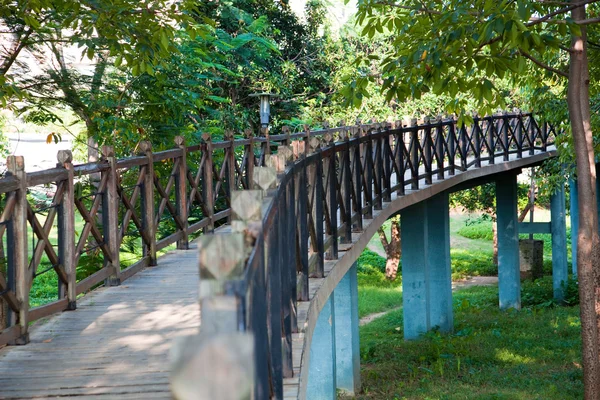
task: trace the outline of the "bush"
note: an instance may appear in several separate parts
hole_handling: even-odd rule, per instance
[[[470,239],[479,239],[493,241],[493,234],[492,221],[490,220],[477,219],[472,223],[470,223],[459,229],[457,233],[461,236]]]
[[[527,308],[542,308],[554,306],[556,303],[553,297],[553,284],[551,276],[546,276],[533,281],[527,280],[522,283],[521,296],[522,307]],[[566,283],[565,304],[572,306],[573,305],[579,304],[578,282],[570,277]]]
[[[368,274],[374,271],[380,272],[385,274],[386,263],[386,259],[378,254],[370,250],[365,249],[362,253],[358,260],[357,271],[363,273]],[[400,274],[400,266],[398,271]]]
[[[493,254],[490,252],[478,252],[459,249],[451,249],[452,278],[455,280],[464,278],[468,276],[493,276],[497,275],[497,267],[493,262]]]

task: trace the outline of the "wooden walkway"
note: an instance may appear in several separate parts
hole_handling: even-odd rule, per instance
[[[32,327],[30,344],[23,346],[11,346],[0,349],[0,399],[56,398],[74,396],[90,399],[170,399],[169,378],[169,352],[174,337],[197,333],[199,324],[197,249],[192,243],[187,251],[175,250],[159,258],[158,266],[147,268],[128,280],[122,286],[97,289],[79,301],[77,310],[64,312],[37,323]]]

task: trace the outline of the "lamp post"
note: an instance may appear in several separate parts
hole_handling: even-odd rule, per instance
[[[264,93],[257,93],[249,95],[252,97],[259,97],[260,101],[260,122],[262,128],[267,128],[269,124],[270,114],[270,98],[277,96],[273,94],[269,93],[262,92]]]

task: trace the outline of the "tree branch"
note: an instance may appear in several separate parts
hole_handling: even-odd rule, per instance
[[[544,63],[530,54],[522,50],[519,50],[519,53],[540,67],[543,68],[560,76],[568,78],[568,73],[562,71],[552,67]]]
[[[585,0],[580,2],[572,4],[566,7],[564,7],[546,15],[537,19],[533,21],[529,21],[526,25],[528,27],[536,25],[549,20],[554,16],[563,14],[588,4],[592,4],[598,2],[599,0]],[[579,21],[582,22],[584,21]]]

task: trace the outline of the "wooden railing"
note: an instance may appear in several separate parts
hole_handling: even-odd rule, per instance
[[[0,346],[8,343],[25,344],[28,340],[28,323],[57,312],[75,309],[78,296],[100,284],[118,285],[146,266],[156,265],[156,253],[175,243],[180,250],[188,248],[188,236],[201,232],[211,232],[215,226],[227,223],[230,217],[231,191],[247,189],[251,186],[254,166],[264,164],[265,156],[278,145],[289,144],[293,135],[287,129],[280,135],[254,137],[248,130],[241,139],[235,139],[233,133],[226,133],[224,141],[212,142],[210,135],[204,135],[202,142],[188,145],[178,136],[173,149],[153,153],[150,142],[139,142],[137,156],[121,159],[115,158],[114,149],[108,146],[102,148],[102,159],[95,163],[73,165],[71,151],[59,151],[57,168],[29,173],[25,172],[23,156],[10,156],[7,161],[8,172],[0,181],[0,306],[4,307],[5,321],[0,321]],[[30,292],[43,285],[56,291],[56,296],[30,305]]]
[[[363,220],[373,218],[373,210],[382,209],[383,203],[391,201],[393,193],[398,196],[466,170],[546,151],[554,142],[557,132],[549,123],[538,124],[530,114],[502,114],[491,117],[475,118],[472,126],[458,126],[454,119],[425,121],[417,126],[415,119],[409,123],[360,124],[292,135],[278,149],[278,153],[266,157],[267,164],[276,168],[279,175],[276,189],[269,191],[262,207],[264,213],[258,227],[245,220],[247,241],[253,243],[241,273],[232,266],[236,260],[211,258],[211,264],[222,264],[222,276],[237,270],[224,280],[200,262],[201,278],[222,280],[215,293],[201,293],[201,299],[211,295],[235,298],[237,322],[227,329],[253,332],[255,381],[253,386],[254,398],[283,398],[283,379],[294,376],[292,357],[292,333],[297,332],[298,301],[309,301],[309,277],[323,278],[325,260],[338,258],[338,243],[352,243],[352,233],[362,231]],[[215,326],[213,313],[203,313],[202,325]]]

